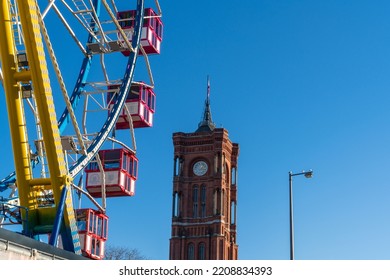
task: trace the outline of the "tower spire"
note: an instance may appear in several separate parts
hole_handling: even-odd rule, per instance
[[[202,121],[198,124],[198,128],[195,132],[213,131],[215,127],[215,125],[212,120],[210,105],[210,80],[208,75],[207,77],[207,92],[206,96],[204,112]]]

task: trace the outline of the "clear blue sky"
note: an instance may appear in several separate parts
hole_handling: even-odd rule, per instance
[[[136,194],[133,198],[115,198],[108,200],[109,230],[109,244],[137,248],[149,259],[168,259],[171,218],[173,159],[172,132],[194,132],[202,114],[206,89],[206,77],[211,76],[211,107],[213,119],[217,126],[227,128],[232,141],[240,144],[238,191],[238,239],[240,259],[289,259],[288,172],[314,169],[314,178],[294,177],[295,259],[390,259],[390,128],[390,1],[348,0],[312,0],[172,1],[160,0],[164,25],[164,38],[161,55],[150,57],[156,86],[157,106],[153,128],[136,130],[137,154],[140,163]],[[8,159],[0,162],[0,174],[8,175]],[[0,125],[7,127],[3,105]],[[1,147],[10,146],[5,136],[0,138]],[[75,60],[76,70],[80,62]]]

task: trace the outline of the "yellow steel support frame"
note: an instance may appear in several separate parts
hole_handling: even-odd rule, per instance
[[[32,178],[29,149],[26,127],[23,108],[23,102],[16,77],[18,74],[18,67],[16,61],[16,47],[13,38],[12,23],[10,13],[10,3],[6,0],[1,0],[0,17],[0,33],[2,37],[0,41],[0,51],[3,74],[3,83],[6,99],[6,103],[8,110],[8,118],[10,126],[10,131],[14,157],[15,169],[17,176],[17,186],[20,187],[19,196],[20,204],[27,207],[29,210],[34,208],[36,203],[33,197],[29,197],[30,195],[29,191],[23,191],[22,186],[26,187]],[[28,222],[23,224],[24,230],[27,234],[29,232],[28,225],[37,219],[35,211],[29,211],[28,215],[23,210],[22,215],[22,219]]]
[[[56,115],[40,28],[39,21],[39,9],[36,0],[17,0],[27,56],[29,63],[29,70],[19,72],[16,62],[16,50],[12,30],[12,24],[10,16],[9,0],[1,0],[0,21],[0,34],[4,34],[0,44],[1,57],[4,75],[4,86],[6,94],[8,112],[16,171],[17,184],[21,205],[28,207],[27,223],[23,229],[33,235],[39,233],[49,232],[54,220],[59,205],[62,187],[70,188],[72,178],[68,176],[57,123]],[[29,149],[21,95],[18,89],[18,82],[27,80],[32,81],[37,109],[41,125],[42,135],[50,173],[50,184],[54,199],[55,207],[38,207],[37,197],[43,186],[38,184],[43,180],[32,179]],[[70,244],[64,244],[65,249],[80,253],[79,242],[72,201],[71,192],[68,191],[63,217],[61,233],[65,243],[70,242]]]

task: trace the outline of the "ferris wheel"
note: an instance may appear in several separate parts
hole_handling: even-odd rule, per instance
[[[104,255],[104,244],[107,239],[106,199],[110,197],[134,195],[138,169],[135,129],[152,126],[155,107],[154,83],[149,56],[160,53],[162,38],[162,13],[158,0],[148,2],[144,0],[125,1],[103,0],[63,0],[39,1],[4,0],[0,12],[0,79],[5,93],[15,169],[0,181],[0,192],[6,193],[9,197],[1,199],[0,226],[11,224],[21,224],[23,234],[33,237],[49,235],[49,244],[54,245],[61,243],[64,249],[95,259],[102,259]],[[75,207],[75,198],[84,195],[88,198],[97,209]]]

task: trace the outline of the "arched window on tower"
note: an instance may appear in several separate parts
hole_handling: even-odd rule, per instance
[[[214,174],[217,174],[218,170],[218,154],[215,154],[214,157]]]
[[[184,161],[182,157],[176,156],[174,160],[174,176],[180,176],[182,173],[182,169],[183,161]]]
[[[198,187],[199,186],[195,185],[193,187],[193,218],[197,218],[198,216]]]
[[[224,173],[223,175],[225,179],[226,184],[231,184],[231,177],[230,179],[231,174],[230,169],[227,163],[225,161],[224,168]]]
[[[205,243],[201,242],[203,243],[199,243],[198,254],[198,259],[201,260],[205,260]]]
[[[178,157],[175,157],[174,160],[174,176],[177,176],[179,172],[178,161]]]
[[[214,162],[214,173],[217,174],[220,172],[221,168],[220,169],[221,163],[221,154],[219,151],[216,155],[215,153]]]
[[[225,196],[225,192],[224,190],[219,188],[214,191],[213,203],[214,215],[224,215],[224,211],[225,201],[224,203]]]
[[[225,160],[225,154],[223,153],[221,162],[222,174],[224,174],[226,169],[225,166],[226,161]]]
[[[218,193],[219,195],[219,190],[217,189],[215,189],[213,193],[213,215],[217,215],[218,213],[218,200],[219,202],[218,198],[219,196]]]
[[[194,245],[193,243],[189,243],[188,245],[187,254],[187,259],[190,260],[194,260],[195,258],[195,250]]]
[[[172,216],[175,217],[179,217],[180,215],[180,194],[178,192],[174,192],[173,197],[173,205]]]
[[[202,185],[201,190],[201,216],[202,218],[206,216],[206,186],[204,185]]]
[[[236,201],[231,201],[231,222],[229,222],[233,225],[237,224],[236,223]]]
[[[232,182],[231,183],[232,185],[236,185],[237,181],[237,169],[236,167],[232,167],[231,174],[231,178]]]
[[[221,207],[220,213],[221,211],[221,215],[224,215],[225,213],[224,209],[225,205],[225,192],[222,188],[221,194],[220,201],[221,199],[220,203]]]

